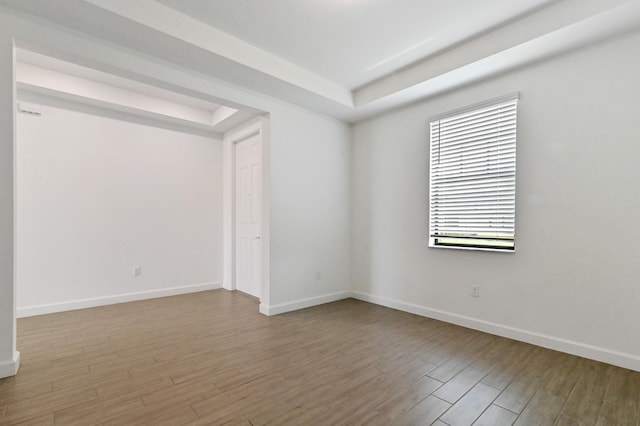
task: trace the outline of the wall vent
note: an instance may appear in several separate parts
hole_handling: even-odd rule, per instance
[[[18,102],[17,106],[17,110],[20,114],[21,113],[34,116],[38,116],[38,117],[42,115],[42,113],[37,106],[31,104],[27,104],[23,102]]]

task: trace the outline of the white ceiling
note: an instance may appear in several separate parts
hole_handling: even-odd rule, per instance
[[[356,122],[406,104],[427,98],[640,28],[640,0],[263,0],[0,0],[3,4],[124,52],[179,66],[184,70],[254,92],[277,98],[349,122]],[[60,58],[116,73],[132,74],[94,55],[83,57],[55,46],[56,54]],[[134,76],[145,82],[143,70]],[[40,46],[40,53],[47,53],[47,46]]]
[[[517,18],[554,0],[363,0],[214,0],[155,0],[174,9],[350,89],[354,89],[462,41]]]

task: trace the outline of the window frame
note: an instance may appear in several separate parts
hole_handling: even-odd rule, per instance
[[[431,117],[428,121],[429,139],[428,147],[429,151],[428,159],[429,163],[429,179],[428,202],[429,215],[428,224],[428,239],[430,248],[442,248],[466,250],[492,251],[506,253],[514,253],[516,249],[516,171],[517,155],[516,151],[518,127],[517,119],[520,96],[519,91],[499,97],[470,105]],[[491,244],[504,239],[497,236],[486,238],[482,236],[465,235],[455,236],[439,236],[435,233],[433,220],[434,188],[434,172],[433,168],[434,142],[432,135],[432,126],[436,123],[440,126],[440,121],[487,108],[511,102],[515,103],[515,132],[513,138],[514,157],[513,162],[514,171],[513,182],[513,226],[512,233],[504,240],[511,241],[512,245],[502,246]],[[459,244],[462,239],[474,240],[478,242],[485,240],[485,244]],[[447,240],[447,242],[438,242],[438,240]],[[458,239],[458,243],[451,241]]]

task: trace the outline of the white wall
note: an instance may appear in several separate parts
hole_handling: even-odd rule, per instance
[[[272,290],[270,303],[274,306],[274,313],[307,305],[346,297],[350,286],[351,263],[350,252],[350,204],[351,128],[339,122],[300,110],[292,109],[284,116],[272,113],[271,130],[271,275]],[[303,299],[313,299],[304,304]]]
[[[640,95],[640,56],[633,54],[640,45],[639,32],[582,50],[423,102],[354,126],[353,169],[353,286],[360,297],[399,308],[630,367],[640,370],[640,248],[640,228],[637,222],[640,215]],[[427,248],[428,166],[428,119],[434,115],[515,91],[521,91],[518,128],[516,250],[515,254]],[[470,285],[481,285],[480,298],[470,298]]]
[[[18,315],[29,315],[126,300],[220,287],[222,260],[222,142],[218,140],[47,106],[36,106],[43,116],[17,115],[17,275],[17,299]],[[131,272],[134,266],[141,266],[141,275],[135,278]]]

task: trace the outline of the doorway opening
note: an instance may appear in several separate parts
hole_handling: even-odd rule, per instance
[[[269,238],[268,162],[264,153],[268,152],[269,136],[269,121],[267,117],[262,117],[226,135],[224,141],[224,153],[225,175],[224,200],[225,258],[223,287],[229,290],[236,290],[257,298],[260,302],[261,312],[268,304],[269,264]]]
[[[41,106],[50,111],[68,111],[69,115],[79,113],[125,123],[130,129],[134,126],[153,127],[166,132],[184,133],[194,137],[212,138],[221,151],[217,158],[218,176],[216,184],[218,193],[225,193],[226,181],[223,177],[227,166],[224,154],[226,136],[240,134],[255,125],[259,127],[261,156],[267,148],[268,121],[263,111],[238,105],[226,106],[209,94],[203,92],[194,98],[194,92],[171,84],[176,93],[154,86],[152,81],[125,80],[123,76],[113,75],[62,60],[16,48],[15,101],[20,101],[23,115],[35,110],[29,117],[35,119],[42,115]],[[15,296],[19,291],[20,275],[14,275],[12,312],[13,348],[16,349],[16,317],[29,316],[182,293],[189,286],[189,292],[209,289],[214,284],[221,288],[226,275],[236,275],[228,267],[225,234],[236,234],[231,222],[219,219],[222,225],[213,255],[221,270],[216,283],[204,283],[178,287],[168,285],[161,289],[134,289],[106,295],[93,294],[80,300],[56,300],[21,306]],[[259,275],[259,297],[261,301],[268,300],[268,281],[262,278],[268,271],[268,207],[266,169],[260,164],[260,203],[252,203],[261,219],[261,233],[252,237],[259,236],[259,268],[255,269]],[[131,282],[140,282],[150,270],[133,261],[133,267],[120,268]],[[234,206],[229,204],[234,198],[222,197],[217,211],[221,213]],[[14,151],[18,142],[16,138],[17,119],[14,114]],[[20,214],[15,212],[14,233],[18,230],[16,223],[20,221]],[[90,90],[114,86],[114,92]],[[14,189],[14,208],[19,190],[16,185]],[[13,175],[14,184],[18,177],[14,166]],[[40,243],[56,244],[39,238]],[[143,199],[149,199],[145,192],[141,192]],[[13,251],[14,263],[18,254]],[[105,96],[96,98],[96,92]],[[148,158],[142,155],[140,163]],[[106,282],[108,277],[103,275],[102,280]],[[90,174],[96,171],[86,168]],[[113,66],[110,71],[119,71]],[[59,87],[52,86],[58,81]],[[139,201],[134,197],[129,198],[134,201]]]

